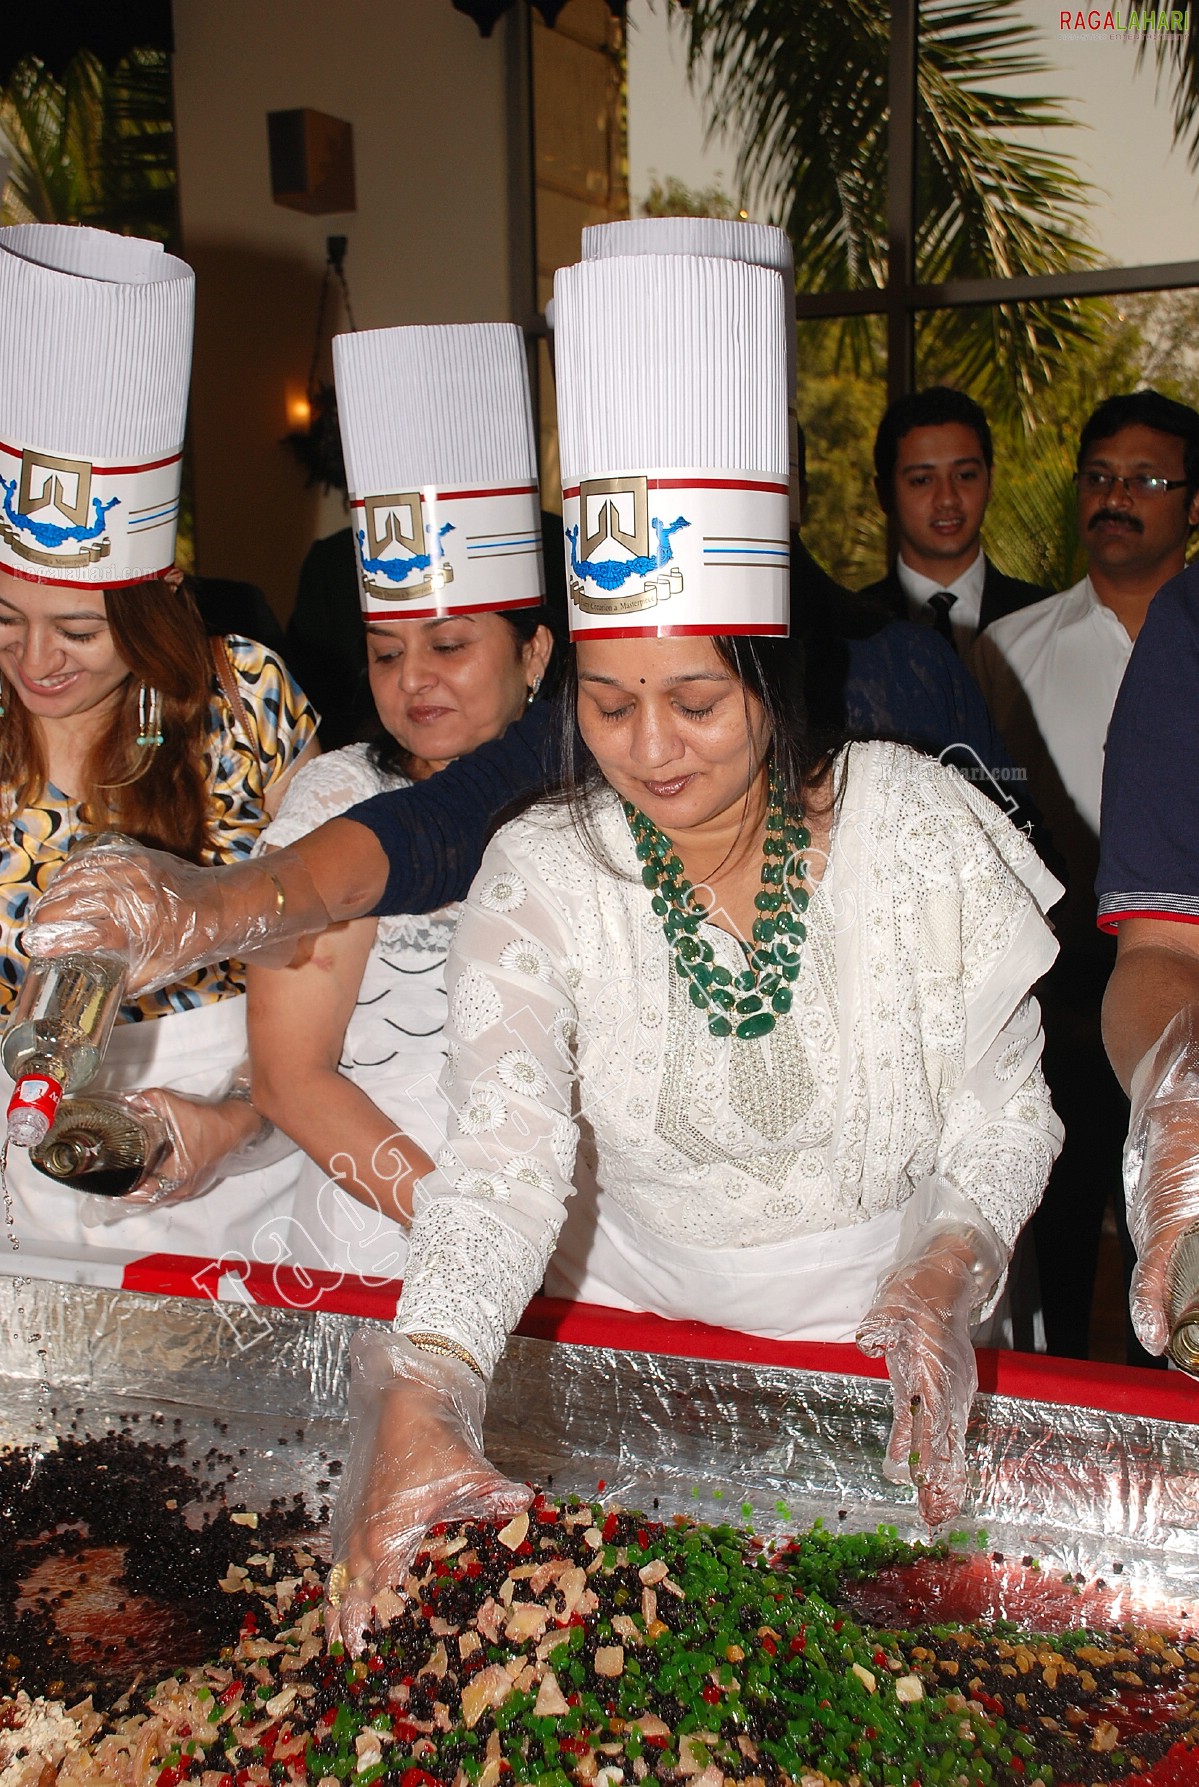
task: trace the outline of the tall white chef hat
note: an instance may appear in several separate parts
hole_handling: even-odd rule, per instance
[[[544,580],[534,432],[523,333],[514,323],[399,327],[337,336],[333,345],[338,407],[358,555],[361,598],[367,620],[426,618],[479,609],[501,610],[536,605],[543,600]]]
[[[791,482],[791,523],[798,528],[801,522],[800,471],[797,416],[795,411],[797,364],[794,255],[787,232],[777,226],[733,219],[681,216],[636,218],[587,227],[582,230],[582,259],[595,260],[645,254],[686,255],[733,260],[774,270],[783,277],[788,305],[787,360],[787,400],[790,420],[789,467]]]
[[[670,255],[593,260],[559,271],[555,281],[558,411],[571,632],[575,638],[687,634],[787,634],[789,567],[786,374],[787,293],[777,272],[735,261]]]
[[[120,587],[158,576],[173,565],[193,327],[194,277],[188,266],[163,251],[161,244],[87,228],[31,224],[0,229],[0,567],[20,577],[51,584]]]

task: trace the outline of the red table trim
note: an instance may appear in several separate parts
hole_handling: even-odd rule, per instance
[[[855,1346],[808,1342],[780,1342],[710,1326],[543,1297],[533,1298],[517,1331],[523,1335],[568,1343],[755,1365],[774,1365],[876,1379],[886,1377],[883,1361],[866,1358]],[[253,1305],[321,1311],[391,1321],[398,1303],[401,1284],[322,1271],[266,1266],[241,1259],[203,1260],[183,1255],[158,1254],[142,1257],[123,1268],[123,1288],[151,1293],[210,1297],[237,1296],[229,1280],[241,1281],[240,1300]],[[1015,1352],[985,1350],[978,1353],[980,1389],[1001,1395],[1199,1425],[1199,1382],[1181,1373],[1112,1366]]]

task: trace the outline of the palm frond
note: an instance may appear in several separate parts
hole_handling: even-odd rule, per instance
[[[728,130],[739,143],[736,183],[792,235],[800,290],[825,291],[881,286],[885,281],[889,13],[877,0],[811,0],[800,10],[792,0],[695,0],[689,12],[689,69],[704,84],[715,130]],[[1055,98],[1016,97],[998,83],[1048,72],[1035,48],[1036,30],[1018,17],[1017,0],[927,0],[922,4],[918,94],[918,194],[917,275],[922,282],[1075,269],[1095,263],[1096,253],[1083,237],[1080,216],[1088,190],[1067,159],[1029,145],[1027,133],[1068,127],[1072,121]],[[926,345],[951,350],[998,410],[1022,414],[1046,376],[1045,349],[1090,338],[1079,306],[1062,301],[931,319],[923,330]]]

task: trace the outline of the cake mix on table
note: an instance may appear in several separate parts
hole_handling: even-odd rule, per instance
[[[408,1787],[635,1787],[640,1781],[715,1787],[842,1782],[858,1787],[1144,1782],[1159,1787],[1199,1782],[1199,1642],[1189,1626],[1153,1631],[1107,1625],[1103,1585],[1048,1578],[1032,1560],[992,1556],[974,1533],[962,1552],[911,1545],[887,1531],[855,1536],[836,1523],[789,1540],[760,1541],[747,1531],[542,1497],[512,1522],[436,1529],[407,1581],[407,1608],[357,1660],[323,1643],[321,1510],[296,1497],[257,1507],[234,1446],[217,1433],[201,1474],[184,1468],[165,1416],[149,1441],[119,1430],[94,1440],[67,1434],[41,1458],[17,1449],[0,1458],[0,1775],[1,1787],[287,1787],[288,1783]],[[1049,1636],[974,1617],[998,1577],[1024,1586]]]

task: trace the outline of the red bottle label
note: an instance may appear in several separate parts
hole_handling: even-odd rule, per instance
[[[63,1095],[63,1086],[50,1076],[33,1074],[21,1077],[17,1082],[8,1106],[8,1116],[19,1110],[35,1109],[46,1116],[48,1124],[52,1125]]]

